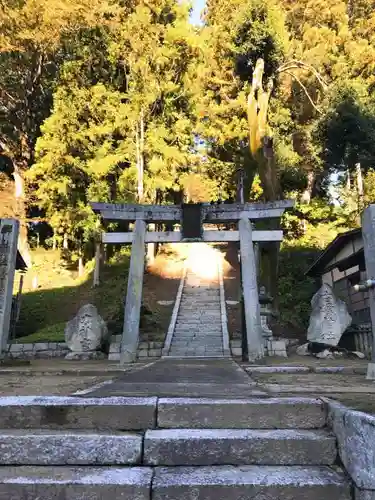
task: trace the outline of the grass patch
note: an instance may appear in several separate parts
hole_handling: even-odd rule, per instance
[[[64,331],[65,327],[65,323],[57,323],[59,324],[50,325],[28,336],[16,338],[18,343],[26,343],[49,342],[64,342],[65,340]]]
[[[85,276],[79,279],[62,268],[61,262],[56,262],[56,255],[51,263],[52,252],[45,251],[46,264],[38,276],[41,288],[34,291],[27,290],[22,297],[21,312],[16,331],[16,338],[25,338],[33,334],[38,336],[34,338],[52,341],[63,338],[65,324],[74,317],[81,306],[90,303],[96,306],[100,314],[105,320],[111,333],[121,332],[123,319],[124,299],[126,293],[127,279],[130,258],[129,251],[125,250],[117,255],[108,265],[104,265],[101,271],[101,283],[99,287],[92,288],[92,272],[88,272]],[[44,255],[39,252],[39,257]]]

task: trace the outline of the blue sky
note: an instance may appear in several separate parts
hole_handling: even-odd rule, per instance
[[[193,0],[193,10],[190,19],[192,24],[201,24],[200,15],[205,6],[205,0]]]

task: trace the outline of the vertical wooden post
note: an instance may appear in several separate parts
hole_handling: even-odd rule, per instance
[[[100,284],[100,266],[101,262],[102,246],[100,242],[96,242],[95,259],[95,264],[93,278],[93,287],[99,286]]]
[[[121,344],[120,364],[130,363],[136,360],[137,349],[139,340],[139,334],[140,314],[141,310],[143,281],[145,256],[145,247],[146,225],[145,221],[141,220],[137,220],[134,229],[130,265],[128,279],[126,300],[124,316],[124,323]]]
[[[264,357],[264,350],[262,338],[261,327],[260,309],[258,292],[255,256],[252,238],[252,227],[248,218],[242,217],[239,222],[241,266],[242,285],[244,301],[246,330],[247,334],[247,341],[249,361],[254,361]]]

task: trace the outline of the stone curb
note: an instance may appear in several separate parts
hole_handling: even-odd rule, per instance
[[[226,308],[224,283],[223,276],[222,262],[218,260],[218,272],[219,282],[220,302],[221,320],[222,334],[223,350],[224,356],[230,356],[231,353],[230,348],[230,344],[228,328],[228,324]]]
[[[173,336],[177,321],[178,314],[180,307],[184,286],[187,273],[187,266],[186,262],[185,262],[180,282],[176,297],[176,298],[172,314],[170,323],[162,352],[162,356],[168,355],[172,341]]]
[[[287,366],[279,365],[277,366],[245,366],[244,368],[247,373],[252,374],[257,374],[255,373],[263,374],[286,373],[284,374],[303,373],[314,373],[321,374],[325,373],[340,374],[366,374],[367,370],[366,367],[344,366],[307,366],[303,365],[295,366]]]

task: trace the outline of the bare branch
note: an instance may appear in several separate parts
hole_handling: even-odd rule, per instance
[[[298,69],[302,67],[307,69],[313,73],[319,82],[322,86],[325,91],[328,86],[328,85],[318,71],[311,65],[299,60],[291,60],[281,65],[276,71],[279,73],[284,72],[291,69],[298,68]]]
[[[314,102],[313,101],[307,89],[301,81],[296,75],[291,72],[287,70],[284,70],[282,71],[288,74],[298,82],[301,87],[304,91],[314,109],[320,114],[322,114],[322,111],[318,109]]]

